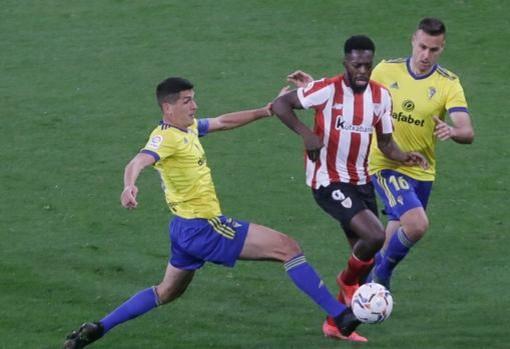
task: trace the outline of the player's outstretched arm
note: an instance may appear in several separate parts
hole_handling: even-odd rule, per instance
[[[447,123],[441,120],[437,116],[433,116],[436,123],[434,134],[435,134],[437,138],[443,141],[451,138],[453,140],[458,143],[465,144],[471,144],[474,139],[474,131],[471,122],[469,114],[463,111],[459,111],[450,113],[450,119],[452,120],[453,126],[448,125]]]
[[[271,116],[273,114],[272,109],[272,102],[261,108],[249,110],[234,112],[222,115],[208,120],[209,124],[208,132],[221,131],[228,130],[243,126],[256,120],[267,117]],[[288,92],[289,91],[288,87],[283,87],[276,98]]]
[[[138,204],[136,198],[138,191],[138,189],[135,184],[138,177],[142,170],[150,165],[154,164],[155,160],[153,156],[143,153],[139,153],[126,165],[124,173],[124,189],[122,193],[120,198],[122,206],[126,208],[131,209],[136,208]]]
[[[396,161],[401,162],[405,165],[410,166],[419,166],[426,170],[429,166],[428,162],[423,155],[417,152],[403,152],[394,141],[391,133],[386,134],[378,134],[377,139],[378,143],[378,147],[385,156],[392,160]]]
[[[309,159],[315,161],[319,158],[320,150],[323,146],[322,140],[310,129],[303,123],[299,119],[295,114],[294,109],[304,109],[297,95],[297,91],[294,90],[276,99],[273,103],[272,110],[285,125],[302,137]]]

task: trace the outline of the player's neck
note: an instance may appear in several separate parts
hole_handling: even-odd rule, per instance
[[[165,115],[164,114],[162,120],[164,124],[165,124],[183,131],[187,131],[187,127],[189,126],[183,125],[182,125],[177,121]]]
[[[429,68],[425,70],[420,70],[416,64],[414,62],[412,58],[409,61],[409,67],[412,73],[416,76],[421,76],[428,75],[434,68],[435,70],[435,65],[433,65]]]

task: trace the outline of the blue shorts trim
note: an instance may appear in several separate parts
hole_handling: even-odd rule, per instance
[[[233,267],[238,259],[243,247],[248,232],[249,222],[235,220],[224,216],[220,216],[210,219],[203,219],[199,218],[191,219],[187,219],[179,217],[172,219],[169,225],[169,233],[171,244],[171,256],[168,263],[177,268],[188,270],[195,270],[200,268],[207,262]]]
[[[388,220],[399,220],[402,215],[413,208],[420,207],[426,209],[432,187],[433,181],[420,181],[396,171],[390,170],[382,170],[372,176],[372,181],[377,193],[384,205],[384,210],[388,217]]]

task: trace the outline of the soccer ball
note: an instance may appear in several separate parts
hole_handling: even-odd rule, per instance
[[[370,324],[379,323],[383,321],[389,317],[392,311],[393,305],[393,299],[389,291],[384,286],[377,283],[368,283],[359,287],[357,291],[354,293],[351,304],[352,311],[358,320],[364,323]]]

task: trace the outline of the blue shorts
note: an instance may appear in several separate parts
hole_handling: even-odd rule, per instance
[[[420,181],[393,170],[382,170],[372,176],[372,181],[377,192],[385,206],[384,210],[389,220],[399,220],[404,213],[414,208],[419,207],[426,208],[432,187],[433,181]]]
[[[224,216],[220,216],[210,219],[187,219],[179,217],[175,217],[169,224],[169,232],[171,244],[171,256],[168,263],[177,268],[187,270],[195,270],[201,268],[206,261],[231,267],[233,267],[239,256],[243,247],[248,232],[249,222],[239,221]]]

